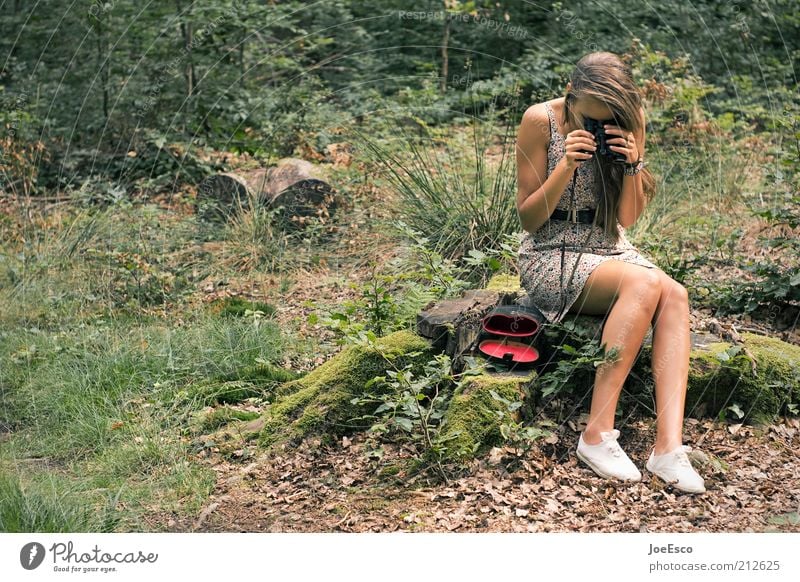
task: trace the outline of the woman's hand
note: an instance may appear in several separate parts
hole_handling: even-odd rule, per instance
[[[583,129],[578,129],[569,133],[565,140],[565,151],[566,167],[571,171],[581,166],[584,161],[591,159],[596,149],[596,146],[593,134]]]
[[[616,125],[612,125],[604,124],[605,133],[619,136],[621,137],[608,138],[605,143],[618,145],[609,145],[610,149],[622,153],[626,156],[626,162],[631,163],[637,162],[640,158],[638,147],[634,136],[632,132],[623,129]]]

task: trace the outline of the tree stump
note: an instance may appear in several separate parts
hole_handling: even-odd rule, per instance
[[[475,350],[469,350],[480,331],[482,318],[498,305],[515,305],[530,306],[527,293],[511,279],[501,276],[493,278],[486,289],[467,290],[460,298],[444,300],[434,304],[430,304],[417,315],[417,333],[431,340],[435,348],[452,357],[454,373],[460,373],[466,366],[466,359]],[[561,323],[573,327],[583,336],[601,339],[605,317],[568,313]],[[722,340],[721,338],[712,334],[691,332],[692,349],[701,348]],[[544,341],[541,363],[536,367],[545,367],[557,355],[550,345],[552,341]],[[643,349],[652,345],[652,326],[648,331],[642,343]]]
[[[330,218],[337,208],[334,188],[328,183],[324,172],[320,167],[302,159],[286,158],[279,161],[274,167],[218,174],[205,178],[199,185],[195,205],[197,217],[204,222],[225,222],[238,212],[250,210],[255,203],[267,208],[279,209],[276,213],[285,226],[303,226],[312,217],[317,217],[324,221]]]
[[[453,362],[453,372],[460,373],[466,364],[464,359],[480,331],[482,318],[498,305],[513,305],[516,299],[515,294],[489,289],[467,290],[461,298],[442,301],[419,313],[417,317],[417,333],[431,340],[434,347],[450,356]]]

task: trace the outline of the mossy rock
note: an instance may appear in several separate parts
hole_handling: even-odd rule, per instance
[[[402,330],[377,339],[376,343],[381,353],[369,347],[351,345],[301,378],[283,384],[275,393],[276,399],[261,417],[240,428],[247,434],[258,434],[260,444],[268,447],[281,442],[296,442],[311,434],[317,434],[327,441],[368,428],[372,425],[372,420],[359,418],[374,411],[375,405],[353,404],[352,400],[365,395],[365,385],[376,376],[383,376],[389,368],[402,369],[410,363],[415,374],[421,373],[426,362],[433,358],[434,352],[428,340],[408,330]],[[388,389],[379,383],[372,386],[371,391],[380,395],[382,390]]]
[[[787,411],[788,404],[800,404],[800,347],[778,339],[745,332],[742,337],[745,347],[752,357],[739,347],[726,342],[711,343],[706,349],[693,351],[690,360],[689,384],[686,401],[686,409],[688,413],[701,406],[705,406],[705,414],[718,415],[732,405],[737,405],[745,415],[740,420],[744,422],[771,422],[780,414]]]
[[[751,333],[742,333],[743,347],[722,340],[691,350],[685,411],[686,416],[700,417],[707,416],[717,417],[724,413],[729,418],[748,423],[772,422],[777,415],[788,412],[788,404],[800,404],[800,347],[778,339]],[[633,394],[648,390],[641,380],[652,384],[652,345],[644,347],[631,373],[639,379],[625,384]],[[743,413],[742,418],[724,411],[733,406],[738,407]]]
[[[446,464],[465,465],[490,447],[502,442],[501,426],[506,423],[520,422],[520,410],[510,412],[507,404],[495,398],[492,391],[506,401],[526,403],[529,392],[529,387],[536,377],[535,371],[531,371],[526,375],[512,374],[495,374],[483,373],[468,378],[454,394],[443,418],[443,423],[439,438],[444,444],[445,450],[439,459]]]

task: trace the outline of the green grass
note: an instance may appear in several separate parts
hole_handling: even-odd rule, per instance
[[[176,426],[197,404],[194,400],[178,397],[195,383],[220,374],[231,376],[260,360],[273,361],[282,357],[281,338],[276,327],[269,323],[256,324],[252,320],[226,319],[201,316],[184,327],[173,328],[166,325],[111,325],[79,328],[70,332],[55,332],[24,330],[14,333],[0,332],[0,364],[4,370],[2,380],[6,411],[14,416],[6,422],[24,427],[14,440],[23,443],[30,453],[50,458],[67,459],[82,458],[140,435],[145,426]]]
[[[448,259],[460,258],[474,248],[485,250],[499,248],[504,237],[521,231],[515,203],[515,169],[513,141],[516,124],[501,121],[487,112],[485,118],[472,118],[468,129],[426,128],[423,135],[394,133],[389,141],[380,141],[355,130],[352,139],[398,197],[387,228],[391,228],[399,218],[428,240],[432,250]]]
[[[156,496],[164,507],[181,501],[185,510],[198,505],[213,483],[213,477],[191,459],[186,431],[192,414],[208,402],[192,388],[214,378],[251,374],[257,359],[270,362],[283,355],[281,338],[274,325],[238,319],[224,319],[201,315],[183,327],[171,328],[165,325],[114,325],[78,328],[70,332],[22,331],[18,333],[0,333],[0,368],[2,372],[3,422],[12,428],[12,437],[4,443],[4,451],[14,459],[44,459],[64,467],[62,479],[81,492],[102,490],[105,494],[122,489],[121,500],[130,513],[143,512]],[[50,496],[34,503],[49,516],[61,498]],[[127,516],[126,532],[144,526]],[[9,496],[11,507],[22,507],[19,494]],[[13,518],[15,524],[36,524],[31,519]],[[64,523],[84,523],[75,516]],[[24,516],[28,508],[10,511]],[[72,509],[64,509],[65,514],[74,515]]]
[[[282,368],[283,356],[312,349],[309,343],[282,335],[272,318],[272,303],[228,300],[223,311],[191,300],[190,286],[211,274],[222,279],[225,258],[201,252],[190,219],[153,207],[123,207],[90,212],[79,209],[22,226],[27,242],[21,243],[6,227],[0,234],[4,244],[0,253],[0,427],[3,433],[0,479],[0,531],[150,531],[164,526],[165,520],[153,516],[198,511],[213,488],[214,473],[196,460],[192,446],[192,419],[204,407],[249,397],[256,406],[271,387],[297,375]],[[226,382],[239,388],[221,395],[209,390]],[[238,418],[239,413],[213,415],[214,425]]]
[[[63,490],[63,482],[51,476],[47,480],[40,474],[37,481],[23,485],[11,467],[4,466],[0,478],[0,532],[9,533],[34,532],[109,532],[114,530],[120,518],[114,509],[118,498],[109,496],[99,510],[84,501],[74,492]]]

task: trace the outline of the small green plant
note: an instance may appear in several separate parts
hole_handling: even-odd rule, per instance
[[[377,335],[382,335],[393,330],[396,326],[397,303],[386,285],[392,281],[392,277],[374,275],[362,288],[362,295],[366,308],[367,323],[370,329],[374,330]]]
[[[595,372],[596,368],[605,363],[613,363],[619,359],[619,348],[615,346],[607,351],[605,344],[601,344],[596,340],[583,340],[580,347],[576,348],[569,344],[563,343],[557,346],[567,357],[559,359],[554,370],[542,375],[539,383],[542,397],[563,394],[581,383],[576,382],[576,378],[584,378]]]
[[[721,292],[717,297],[716,304],[719,314],[738,313],[751,313],[763,306],[772,306],[783,307],[800,302],[800,273],[796,265],[788,268],[771,262],[755,262],[749,261],[740,266],[743,271],[751,273],[755,280],[747,281],[736,280],[728,283],[721,287]]]
[[[504,234],[497,248],[488,248],[481,250],[473,248],[462,259],[464,263],[480,274],[481,281],[485,283],[495,274],[501,271],[507,266],[510,270],[516,267],[518,259],[518,251],[522,237],[518,232],[514,234]],[[466,275],[467,280],[472,280],[476,278],[474,274]]]
[[[373,262],[371,278],[360,284],[350,282],[350,288],[359,290],[359,298],[342,301],[337,309],[328,311],[320,310],[309,315],[308,320],[310,324],[320,323],[339,334],[338,343],[347,344],[363,342],[369,332],[380,336],[414,324],[417,313],[430,301],[459,295],[473,284],[461,278],[464,269],[451,260],[445,259],[437,252],[429,248],[429,240],[401,221],[399,226],[411,239],[410,256],[389,263],[389,273],[379,273],[377,264]],[[305,306],[314,307],[315,302],[307,302]]]
[[[462,291],[471,287],[472,283],[464,278],[466,271],[464,267],[459,266],[457,261],[445,258],[432,244],[430,238],[400,219],[395,226],[410,241],[409,256],[392,262],[391,266],[395,268],[399,280],[417,280],[425,282],[428,290],[436,299],[441,299],[459,296]]]
[[[550,436],[552,432],[542,427],[555,425],[551,421],[545,420],[532,425],[525,424],[522,420],[518,421],[514,420],[514,414],[522,408],[523,402],[519,400],[510,400],[499,395],[495,390],[490,391],[492,398],[504,404],[507,412],[497,411],[499,417],[509,419],[500,425],[500,431],[508,446],[513,450],[515,457],[515,462],[519,462],[526,453],[541,439]]]
[[[416,377],[410,365],[402,369],[389,369],[384,376],[376,376],[365,385],[365,395],[353,399],[351,403],[360,405],[371,404],[378,405],[373,413],[361,418],[373,418],[376,420],[369,432],[385,436],[395,434],[399,431],[409,438],[418,451],[417,458],[421,460],[426,459],[431,462],[439,475],[447,481],[448,476],[441,463],[442,456],[446,449],[446,442],[440,437],[438,429],[448,405],[455,379],[451,371],[451,358],[446,354],[437,354],[434,358],[425,364],[423,373]],[[381,390],[382,396],[377,396],[368,390],[378,384],[391,387],[388,391]]]
[[[398,305],[387,285],[393,277],[374,275],[372,278],[360,286],[360,298],[353,300],[345,300],[341,302],[339,309],[328,311],[321,310],[310,314],[306,320],[311,324],[321,324],[339,334],[338,344],[355,344],[362,343],[370,338],[384,335],[403,327],[404,323],[398,316]],[[307,302],[306,306],[315,307],[315,302]],[[357,284],[351,283],[351,288],[359,288]]]

